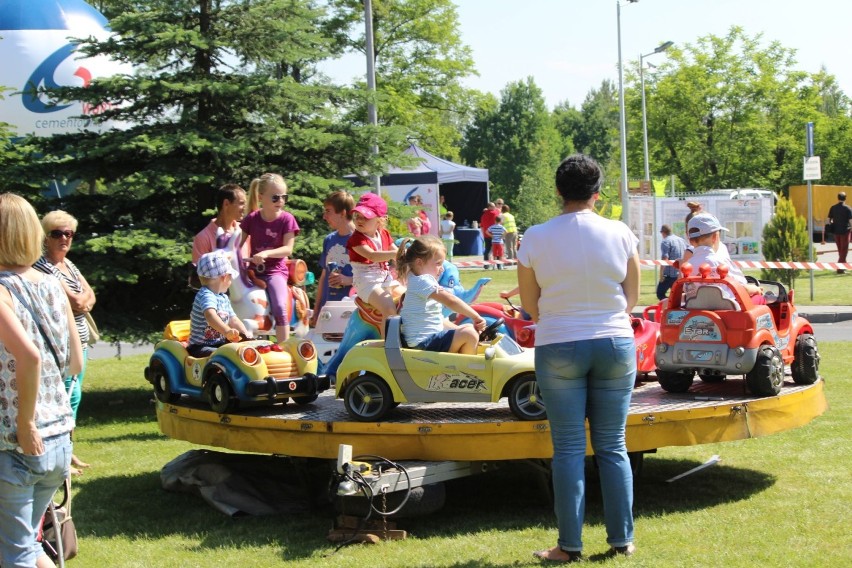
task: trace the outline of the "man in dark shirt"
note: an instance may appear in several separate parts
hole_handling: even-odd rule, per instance
[[[846,263],[847,254],[850,242],[850,231],[852,231],[852,208],[845,203],[846,199],[845,191],[838,194],[838,202],[830,208],[828,215],[828,222],[831,223],[835,241],[838,248],[838,263]],[[846,271],[842,269],[838,269],[837,273],[842,275]]]

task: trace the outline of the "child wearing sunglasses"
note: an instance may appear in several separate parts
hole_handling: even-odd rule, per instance
[[[266,282],[270,303],[270,310],[275,320],[276,337],[279,342],[288,340],[290,330],[288,309],[290,297],[288,285],[288,272],[287,259],[293,252],[295,235],[299,233],[300,229],[293,215],[283,209],[287,198],[287,186],[281,174],[267,173],[252,181],[249,191],[249,208],[251,212],[243,219],[240,225],[243,233],[240,247],[250,237],[250,260],[256,267],[257,275]],[[255,210],[255,204],[259,204],[259,209]]]

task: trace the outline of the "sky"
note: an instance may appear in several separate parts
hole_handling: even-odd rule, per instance
[[[465,81],[466,86],[497,95],[509,83],[531,77],[542,90],[549,109],[564,100],[579,108],[590,89],[599,87],[603,79],[610,79],[617,85],[618,42],[616,0],[456,0],[463,43],[471,47],[478,75]],[[764,47],[774,40],[796,51],[797,69],[816,73],[823,65],[836,77],[843,92],[852,96],[852,48],[848,42],[852,31],[852,2],[846,0],[643,0],[633,3],[621,0],[622,55],[626,67],[664,42],[671,41],[680,46],[692,44],[705,35],[725,36],[734,25],[742,26],[749,38],[762,33]],[[325,69],[336,79],[347,81],[357,72],[360,62],[350,62]],[[647,63],[661,62],[665,52],[646,58]]]

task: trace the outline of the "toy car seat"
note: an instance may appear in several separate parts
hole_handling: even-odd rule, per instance
[[[730,299],[724,298],[720,287],[712,285],[700,285],[698,288],[694,297],[688,299],[685,306],[688,309],[697,310],[699,309],[717,311],[715,310],[737,310],[739,309],[736,303]]]

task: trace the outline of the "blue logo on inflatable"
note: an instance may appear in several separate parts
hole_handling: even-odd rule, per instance
[[[40,114],[60,111],[72,105],[70,104],[52,104],[44,102],[41,98],[39,88],[56,88],[60,86],[55,80],[54,75],[60,64],[73,54],[75,47],[71,44],[67,44],[53,53],[37,67],[27,81],[23,89],[22,101],[25,108],[31,112]],[[79,68],[74,74],[78,76],[87,74],[85,69]]]

